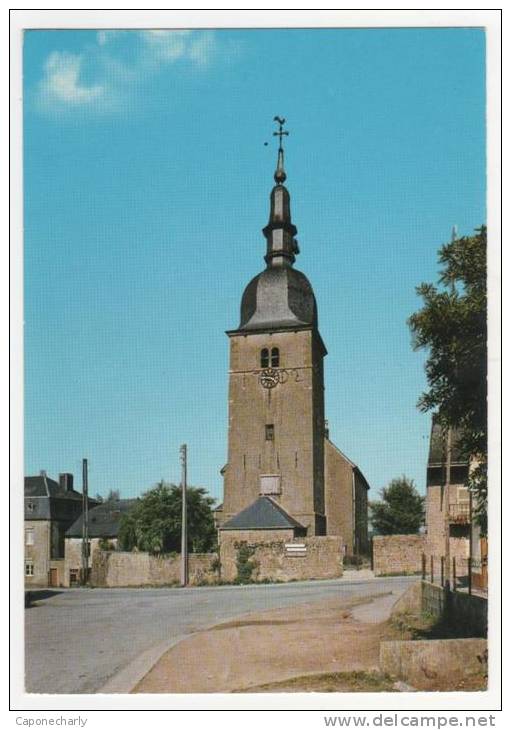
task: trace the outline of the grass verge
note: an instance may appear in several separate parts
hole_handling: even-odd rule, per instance
[[[378,672],[354,671],[350,672],[338,672],[299,676],[286,680],[259,685],[248,689],[236,690],[235,693],[254,692],[270,692],[274,693],[285,692],[390,692],[397,691],[391,678]]]

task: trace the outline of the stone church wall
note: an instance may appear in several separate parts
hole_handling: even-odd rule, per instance
[[[260,475],[280,475],[279,493],[272,495],[287,512],[308,529],[308,534],[324,534],[324,445],[323,441],[324,423],[322,365],[319,345],[313,330],[264,333],[253,333],[243,336],[231,336],[230,345],[228,463],[224,475],[224,491],[223,512],[224,520],[228,520],[255,501],[261,493]],[[262,387],[260,380],[260,355],[262,348],[279,348],[279,383],[271,389]],[[266,438],[266,425],[273,426],[272,438]]]
[[[249,552],[249,559],[253,566],[251,581],[284,581],[336,578],[342,575],[343,540],[341,536],[294,538],[291,531],[276,530],[274,531],[264,531],[264,536],[258,531],[225,531],[221,533],[220,545],[221,581],[232,582],[238,578],[238,564],[241,548],[245,546],[245,552]],[[305,546],[305,550],[291,551],[285,545]]]
[[[384,575],[394,575],[420,573],[422,569],[422,555],[425,549],[425,535],[390,535],[373,537],[373,567],[375,576]]]

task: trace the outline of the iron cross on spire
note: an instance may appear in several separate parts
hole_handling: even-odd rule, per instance
[[[275,115],[274,121],[278,122],[279,126],[279,130],[274,132],[273,131],[273,136],[279,136],[279,149],[282,149],[282,137],[290,135],[288,131],[283,131],[283,125],[285,124],[286,120]]]

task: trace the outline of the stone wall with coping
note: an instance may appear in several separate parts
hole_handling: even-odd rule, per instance
[[[474,636],[487,636],[487,610],[488,602],[486,598],[459,591],[449,591],[439,586],[426,581],[422,581],[422,611],[438,618],[443,618],[454,623],[463,625],[465,633]]]
[[[181,560],[180,555],[165,556],[157,556],[142,552],[102,551],[98,549],[93,552],[92,558],[91,585],[98,587],[130,587],[176,585],[180,583],[181,577]],[[206,554],[189,554],[189,581],[190,585],[211,584],[218,582],[218,557],[216,553]]]
[[[422,555],[425,549],[425,535],[389,535],[373,537],[373,567],[375,576],[388,575],[399,575],[420,573],[422,569]]]
[[[405,681],[417,689],[426,690],[438,687],[439,683],[448,683],[454,677],[468,679],[485,671],[487,658],[487,640],[479,638],[403,641],[384,641],[380,643],[380,670],[388,675]]]
[[[294,538],[291,530],[257,531],[258,530],[244,531],[221,531],[220,540],[221,580],[234,583],[238,576],[238,563],[240,548],[246,546],[249,552],[249,559],[253,566],[251,581],[283,581],[337,578],[342,575],[343,540],[342,536],[318,536],[302,538]],[[305,545],[305,552],[291,552],[286,549],[286,544]]]

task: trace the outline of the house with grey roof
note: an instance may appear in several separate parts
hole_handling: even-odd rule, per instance
[[[107,500],[94,506],[88,513],[88,531],[89,545],[88,552],[89,568],[91,567],[94,551],[101,549],[113,549],[117,548],[119,529],[122,515],[130,511],[137,503],[138,499],[119,499],[115,500]],[[82,554],[84,519],[82,512],[65,533],[65,549],[64,586],[72,586],[79,583],[83,564]]]
[[[65,532],[83,511],[83,494],[73,489],[73,475],[68,473],[60,473],[58,482],[48,477],[45,471],[41,471],[39,475],[24,477],[24,521],[25,583],[27,587],[58,586],[63,585],[63,579],[65,548]],[[90,498],[88,502],[91,508],[98,503]]]

